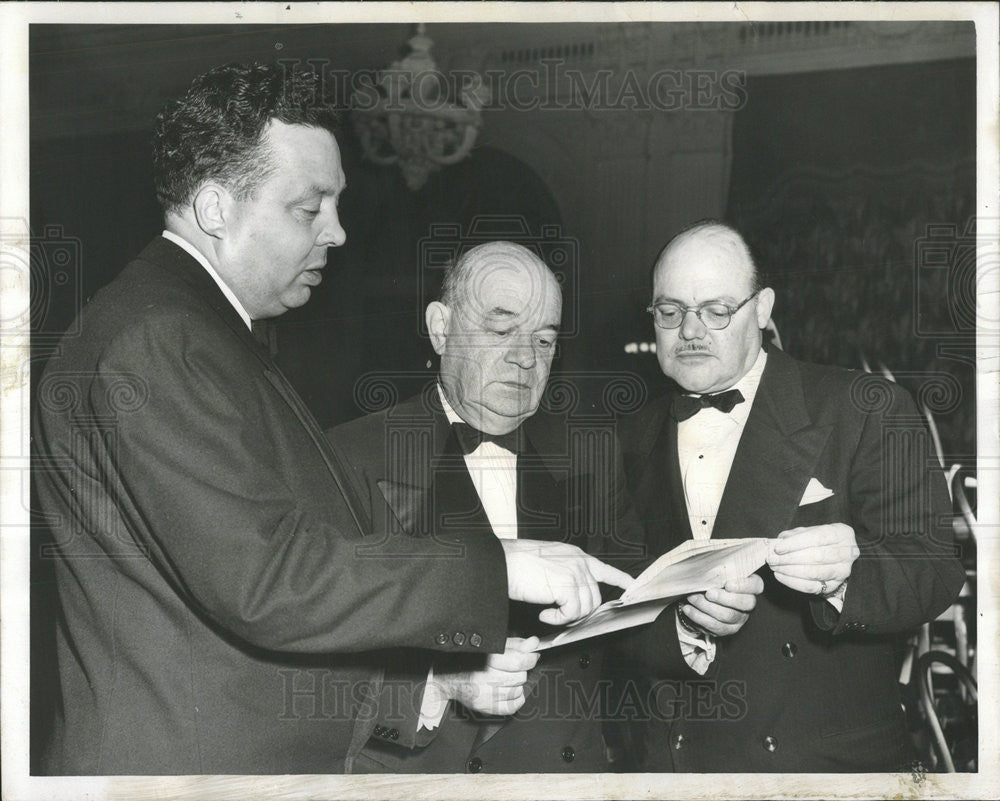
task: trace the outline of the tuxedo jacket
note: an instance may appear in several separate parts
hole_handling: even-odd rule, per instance
[[[628,716],[631,744],[640,770],[705,772],[882,771],[902,769],[912,757],[897,685],[896,636],[933,619],[951,604],[965,581],[951,534],[949,500],[922,418],[908,394],[897,385],[868,374],[802,363],[772,348],[732,465],[713,531],[713,538],[771,537],[794,527],[841,522],[853,527],[861,554],[853,565],[841,614],[824,599],[794,591],[777,581],[767,566],[760,570],[766,588],[738,634],[717,639],[717,655],[707,675],[699,678],[682,663],[675,641],[663,634],[675,625],[669,612],[645,629],[626,634],[619,669],[632,679],[625,692],[634,694],[642,713]],[[665,552],[691,536],[677,456],[677,425],[669,413],[668,395],[621,424],[626,479],[653,553]],[[830,492],[803,497],[812,479]],[[671,682],[687,671],[687,682]]]
[[[311,415],[205,270],[182,249],[159,237],[84,309],[78,335],[65,337],[39,383],[35,427],[40,468],[34,474],[43,515],[54,534],[57,583],[61,607],[57,636],[60,699],[55,728],[45,757],[46,773],[64,774],[320,773],[341,771],[356,748],[355,721],[378,691],[381,670],[376,650],[399,645],[469,652],[503,651],[507,627],[506,574],[502,549],[490,540],[463,542],[462,554],[448,563],[413,548],[402,558],[383,548],[374,556],[364,548],[371,524],[348,493],[349,483]],[[463,644],[449,636],[456,629],[471,634]]]
[[[601,641],[593,639],[543,652],[526,685],[527,703],[511,718],[474,715],[453,701],[439,727],[431,731],[416,732],[424,684],[432,663],[436,672],[473,670],[484,666],[482,655],[441,655],[402,649],[391,652],[379,713],[373,721],[372,738],[354,767],[359,772],[447,773],[454,772],[555,772],[608,771],[601,735]],[[421,395],[328,431],[332,443],[354,469],[366,509],[383,541],[434,539],[442,532],[453,533],[465,544],[482,539],[496,539],[466,466],[459,444],[442,410],[435,381],[430,380]],[[518,539],[563,540],[612,560],[634,554],[640,539],[622,497],[622,478],[613,427],[574,429],[567,417],[539,412],[523,424],[525,448],[517,460]],[[543,634],[550,629],[536,619],[541,607],[511,603],[510,637]],[[451,559],[451,549],[442,543],[442,560]],[[452,639],[468,636],[457,627]]]

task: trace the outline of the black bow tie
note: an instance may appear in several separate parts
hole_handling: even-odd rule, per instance
[[[476,450],[482,442],[492,442],[512,453],[517,454],[523,450],[523,436],[520,428],[505,434],[493,435],[478,430],[463,422],[456,422],[451,424],[463,452],[466,456]]]
[[[689,419],[702,409],[709,407],[714,407],[725,413],[729,413],[738,404],[745,400],[741,392],[735,388],[720,393],[705,395],[678,395],[674,397],[671,406],[671,414],[679,422]]]

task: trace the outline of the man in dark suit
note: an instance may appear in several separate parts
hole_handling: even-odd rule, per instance
[[[45,761],[46,772],[60,774],[316,773],[341,771],[368,737],[367,704],[378,692],[382,667],[373,651],[398,645],[476,654],[505,650],[509,596],[549,605],[548,618],[562,623],[594,608],[598,578],[612,578],[610,569],[566,544],[549,549],[548,559],[527,543],[502,544],[493,539],[461,541],[461,552],[442,559],[437,545],[459,538],[443,532],[433,547],[411,546],[404,555],[364,548],[372,525],[314,419],[251,332],[251,323],[302,305],[321,278],[328,248],[344,244],[336,202],[345,185],[331,113],[318,104],[311,77],[261,66],[226,65],[197,78],[184,98],[167,106],[157,120],[154,154],[155,179],[167,229],[84,309],[77,336],[64,339],[39,383],[35,433],[40,466],[35,475],[41,507],[57,541],[59,709]]]
[[[573,432],[567,416],[538,410],[551,366],[561,314],[561,292],[553,274],[536,255],[514,243],[492,242],[470,249],[448,270],[441,299],[427,306],[426,321],[432,345],[440,358],[439,375],[417,396],[327,432],[333,445],[350,458],[375,527],[389,543],[398,538],[415,542],[446,532],[460,534],[462,541],[523,538],[573,542],[603,556],[626,556],[639,539],[621,497],[621,474],[613,431]],[[601,735],[601,641],[589,640],[537,654],[532,651],[541,632],[536,609],[514,607],[504,655],[448,655],[399,650],[387,658],[396,666],[387,676],[372,739],[355,763],[356,770],[372,772],[569,772],[609,770]]]
[[[639,769],[654,771],[817,772],[902,770],[912,757],[897,685],[896,636],[936,617],[956,598],[964,580],[948,522],[949,503],[943,479],[919,444],[926,441],[921,417],[907,393],[896,385],[865,374],[798,362],[776,349],[761,350],[761,331],[769,321],[775,293],[759,286],[754,263],[740,234],[723,224],[707,221],[682,232],[662,250],[653,272],[653,312],[659,364],[678,387],[621,425],[627,483],[654,553],[666,551],[688,538],[776,537],[763,573],[765,588],[743,629],[720,639],[703,635],[704,611],[691,601],[663,614],[650,628],[623,636],[623,672],[651,684],[687,673],[687,685],[703,690],[703,704],[678,702],[670,719],[633,719],[631,729]],[[683,648],[674,648],[661,632],[677,620],[689,631]]]

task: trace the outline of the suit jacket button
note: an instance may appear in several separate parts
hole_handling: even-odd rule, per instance
[[[450,638],[449,638],[448,634],[442,632],[437,635],[436,636],[435,640],[438,645],[443,645],[448,643]]]
[[[589,666],[591,662],[591,657],[587,654],[582,654],[579,658],[578,662],[580,667],[585,669]]]
[[[679,750],[683,748],[687,741],[687,738],[682,734],[677,734],[674,738],[673,743],[675,750]]]
[[[472,633],[469,638],[469,644],[473,647],[480,647],[482,643],[482,637],[477,633]]]
[[[782,652],[785,657],[790,659],[794,657],[797,651],[797,645],[793,642],[787,642],[782,645]]]
[[[569,763],[573,761],[575,757],[575,753],[574,749],[570,746],[565,746],[562,750],[561,754],[562,758],[565,762]]]
[[[762,740],[762,744],[764,749],[769,752],[774,752],[777,748],[777,742],[776,738],[770,735],[766,735]]]
[[[478,757],[472,757],[467,764],[468,771],[471,773],[476,773],[481,772],[483,768],[483,764],[482,760]]]
[[[455,632],[452,637],[452,642],[457,646],[461,646],[465,644],[466,638],[465,634],[462,632]]]
[[[860,631],[865,631],[868,625],[862,622],[858,622],[856,625],[857,630]]]

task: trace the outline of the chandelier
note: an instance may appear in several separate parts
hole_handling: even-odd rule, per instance
[[[353,127],[360,140],[366,158],[379,165],[398,165],[409,189],[414,192],[423,187],[431,173],[466,158],[474,144],[481,126],[481,109],[489,100],[489,92],[477,74],[465,71],[456,74],[464,80],[473,77],[472,85],[451,86],[447,76],[439,71],[430,52],[433,42],[425,33],[422,22],[408,43],[412,51],[403,59],[393,62],[389,69],[380,71],[377,83],[378,98],[376,102],[356,103],[352,115]]]

